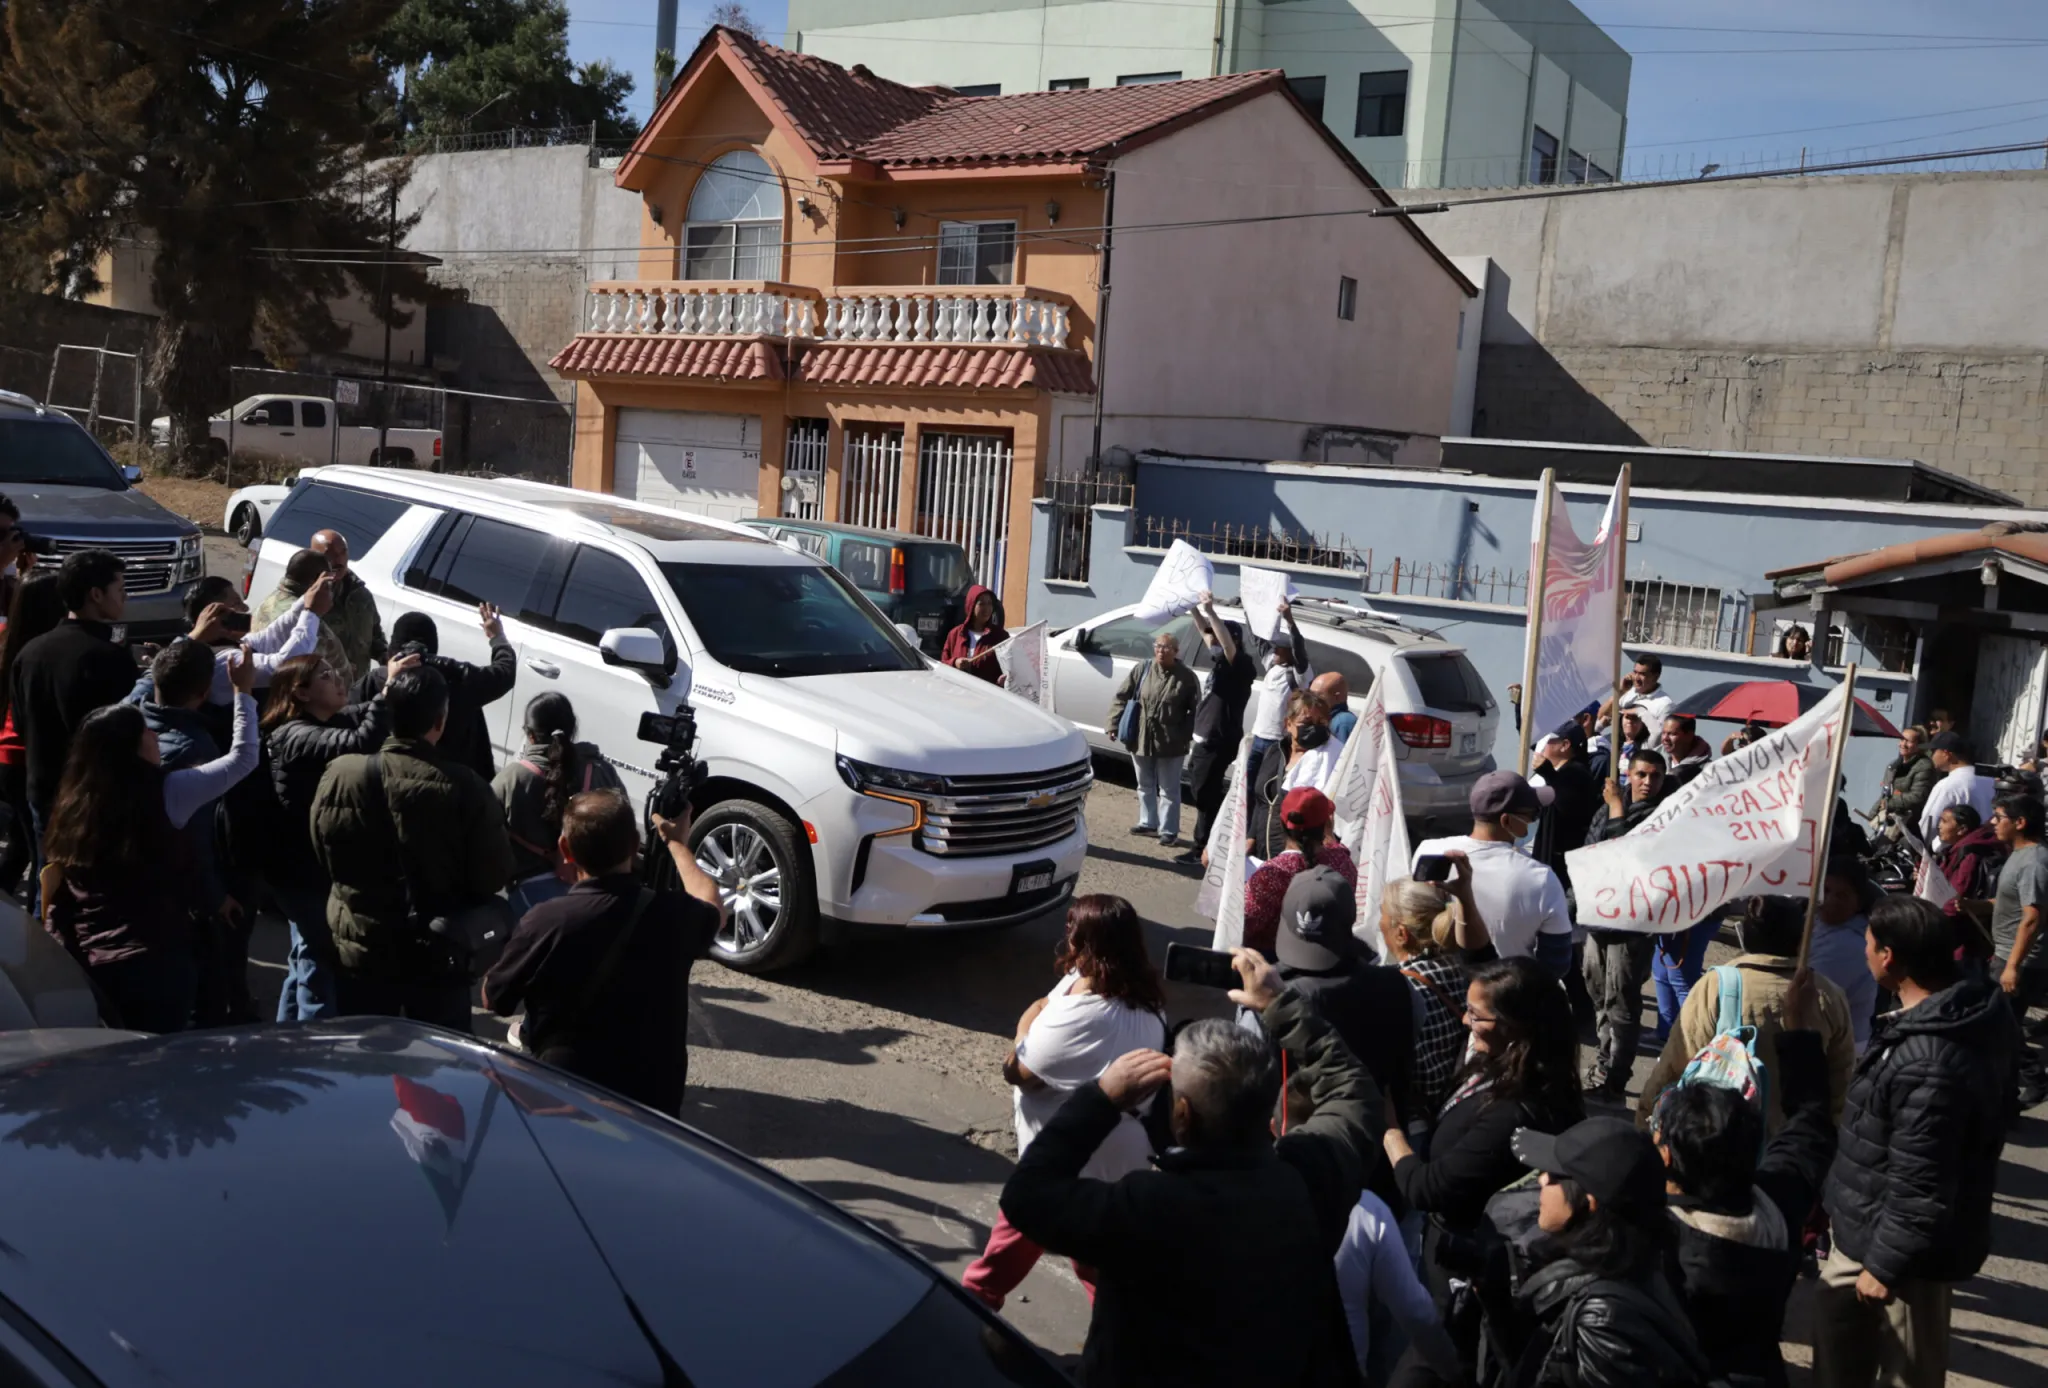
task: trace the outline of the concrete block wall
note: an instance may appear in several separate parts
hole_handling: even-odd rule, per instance
[[[1638,189],[1466,206],[1459,202],[1419,222],[1446,252],[1492,259],[1472,431],[1491,437],[1914,458],[2012,493],[2028,505],[2048,502],[2048,269],[2034,233],[2048,215],[2048,172],[1821,177]]]

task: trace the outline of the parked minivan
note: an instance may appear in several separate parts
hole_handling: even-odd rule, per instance
[[[1412,628],[1352,604],[1304,597],[1293,605],[1314,672],[1338,671],[1345,676],[1353,705],[1359,705],[1376,682],[1383,683],[1407,820],[1423,830],[1461,830],[1470,824],[1469,793],[1476,778],[1497,768],[1492,749],[1500,720],[1496,701],[1464,650],[1432,632]],[[1056,635],[1047,645],[1056,712],[1073,722],[1097,752],[1122,751],[1104,729],[1114,694],[1135,664],[1152,658],[1152,637],[1161,630],[1175,634],[1183,657],[1207,686],[1212,659],[1189,614],[1162,624],[1137,619],[1134,606],[1104,612]],[[1218,616],[1244,627],[1240,610],[1219,606]],[[1257,692],[1246,712],[1247,731],[1257,712]]]
[[[721,884],[731,910],[716,956],[737,968],[761,971],[797,963],[817,945],[868,927],[957,928],[1006,926],[1065,908],[1086,855],[1083,803],[1092,779],[1086,742],[1070,725],[999,689],[928,661],[832,567],[739,526],[586,492],[525,482],[342,467],[306,471],[274,514],[252,558],[251,600],[271,590],[293,552],[324,527],[349,538],[353,570],[376,597],[387,629],[407,609],[434,616],[443,654],[479,664],[488,657],[475,606],[495,603],[520,660],[514,692],[485,710],[500,759],[516,754],[524,705],[544,689],[570,697],[582,731],[617,768],[637,806],[655,782],[658,747],[637,739],[643,713],[672,713],[687,697],[699,718],[699,754],[709,768],[692,835],[699,861]]]
[[[128,598],[123,628],[128,641],[164,641],[188,629],[182,606],[186,595],[205,570],[199,527],[165,509],[136,488],[140,470],[118,464],[86,429],[64,414],[14,392],[0,391],[0,490],[20,509],[22,526],[47,564],[84,549],[107,549],[123,558]]]
[[[913,628],[925,653],[937,655],[949,630],[964,620],[964,595],[976,577],[961,545],[900,531],[874,529],[830,522],[776,518],[753,518],[737,522],[826,561],[848,578],[891,622]]]

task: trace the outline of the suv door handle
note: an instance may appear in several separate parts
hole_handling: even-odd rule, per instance
[[[548,678],[557,678],[560,674],[559,667],[549,662],[533,657],[528,657],[525,662],[527,667],[535,673]]]

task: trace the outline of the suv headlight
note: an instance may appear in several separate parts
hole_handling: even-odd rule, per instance
[[[932,774],[880,767],[853,759],[842,754],[836,758],[836,766],[842,778],[851,789],[861,793],[889,793],[938,796],[948,792],[945,777]]]
[[[201,537],[197,533],[181,537],[178,554],[175,582],[180,583],[194,581],[203,575],[204,561]]]

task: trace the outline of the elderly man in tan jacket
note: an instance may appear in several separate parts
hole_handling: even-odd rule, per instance
[[[1805,902],[1793,896],[1752,897],[1737,928],[1743,954],[1729,964],[1739,975],[1741,987],[1740,1025],[1756,1028],[1756,1053],[1768,1078],[1776,1073],[1776,1038],[1784,1029],[1785,994],[1795,969],[1804,925]],[[1721,979],[1711,968],[1695,984],[1638,1100],[1638,1123],[1646,1126],[1660,1096],[1679,1079],[1689,1061],[1720,1031]],[[1821,1036],[1827,1064],[1831,1117],[1838,1122],[1856,1059],[1853,1023],[1848,999],[1839,986],[1817,973],[1814,977],[1817,1007],[1813,1026]],[[1775,1134],[1785,1119],[1777,1086],[1767,1083],[1767,1132]]]

